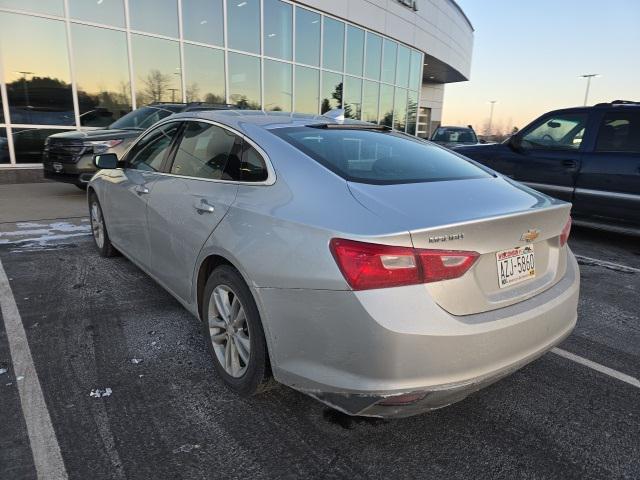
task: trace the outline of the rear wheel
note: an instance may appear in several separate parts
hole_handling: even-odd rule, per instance
[[[116,256],[117,252],[110,241],[103,214],[99,201],[95,193],[91,193],[89,203],[90,216],[92,232],[95,244],[101,256],[106,257]]]
[[[215,369],[227,386],[240,395],[249,396],[264,390],[269,383],[267,349],[259,313],[250,290],[238,272],[230,266],[222,265],[212,272],[207,282],[203,297],[203,328],[213,360]]]

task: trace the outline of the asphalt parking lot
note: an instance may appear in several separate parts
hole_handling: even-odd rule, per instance
[[[582,282],[577,329],[559,348],[577,357],[549,353],[518,372],[459,403],[431,413],[402,420],[353,419],[283,386],[255,398],[239,399],[216,380],[197,321],[155,283],[123,257],[103,259],[95,252],[85,218],[0,223],[0,282],[3,320],[0,324],[0,470],[1,479],[31,479],[44,470],[75,478],[187,479],[214,478],[640,478],[640,312],[640,239],[574,227],[570,244],[580,261]],[[15,337],[21,324],[35,370],[23,372],[12,360],[16,356]],[[41,465],[41,446],[59,451],[61,465]],[[45,404],[21,402],[21,391],[33,392],[38,384]],[[46,430],[47,418],[28,417],[34,410],[47,412],[52,431]],[[110,395],[99,397],[89,395],[97,389]],[[6,307],[14,301],[17,310]]]

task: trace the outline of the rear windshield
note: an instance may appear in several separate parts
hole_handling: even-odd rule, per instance
[[[461,128],[446,128],[442,127],[437,129],[435,134],[432,139],[432,141],[450,143],[471,143],[473,144],[477,143],[477,138],[473,130]]]
[[[296,127],[271,130],[275,134],[348,181],[373,184],[389,184],[412,183],[490,177],[491,175],[476,165],[442,148],[398,133],[369,130],[327,129],[312,127]]]

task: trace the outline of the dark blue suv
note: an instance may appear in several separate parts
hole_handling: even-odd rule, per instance
[[[587,107],[580,107],[552,111],[538,118],[502,144],[494,144],[456,147],[454,150],[537,190],[573,203],[572,215],[576,224],[640,234],[640,102],[618,101]]]

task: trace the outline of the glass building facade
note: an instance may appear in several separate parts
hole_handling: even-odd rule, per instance
[[[105,127],[135,108],[154,102],[194,102],[227,103],[246,108],[318,114],[334,108],[344,108],[346,117],[387,125],[415,135],[424,54],[392,39],[331,16],[285,0],[0,0],[0,165],[39,163],[45,137],[59,131]]]

